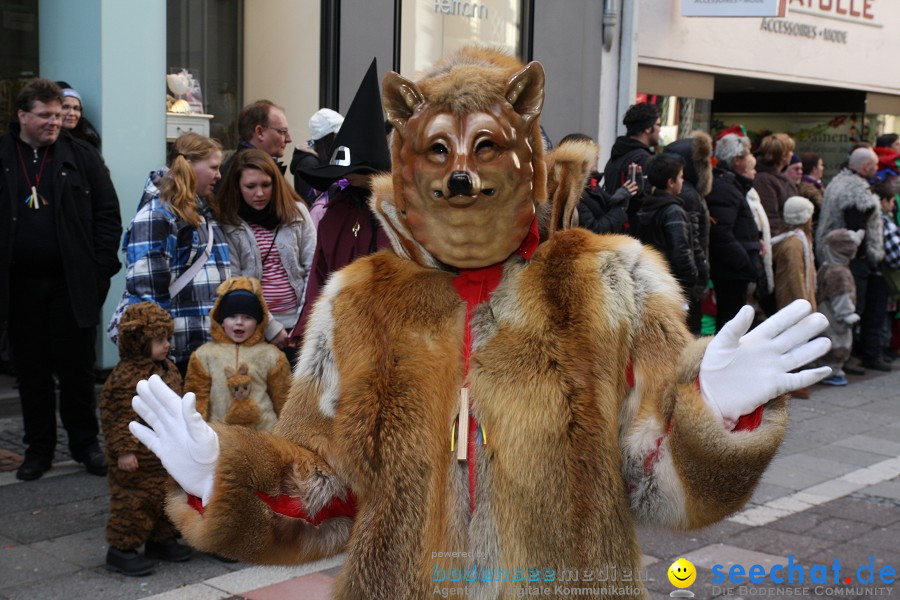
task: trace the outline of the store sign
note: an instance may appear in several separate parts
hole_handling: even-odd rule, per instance
[[[849,39],[849,31],[843,30],[816,26],[784,19],[775,19],[763,18],[760,29],[767,32],[835,43],[847,44]]]
[[[788,0],[682,0],[682,16],[691,17],[784,17]]]
[[[881,26],[875,23],[875,8],[877,0],[789,0],[789,10],[793,12],[818,16],[856,23]]]
[[[484,19],[488,19],[488,8],[482,3],[457,0],[434,0],[434,9],[436,13],[440,13],[444,15],[455,15],[472,18]]]

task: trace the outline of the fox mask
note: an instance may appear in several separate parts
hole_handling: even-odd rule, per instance
[[[395,128],[393,144],[393,170],[394,200],[413,237],[440,262],[456,268],[479,268],[503,261],[521,245],[535,216],[535,204],[543,201],[546,177],[538,121],[544,98],[544,71],[536,61],[525,66],[509,56],[484,49],[471,49],[460,52],[452,62],[416,84],[391,71],[383,81],[383,103],[389,120]]]

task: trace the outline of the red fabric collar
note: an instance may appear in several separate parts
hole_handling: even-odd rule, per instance
[[[504,261],[489,266],[476,269],[461,269],[452,282],[459,295],[466,303],[466,326],[464,346],[465,372],[468,372],[469,359],[471,352],[471,341],[470,322],[473,310],[479,304],[487,300],[498,285],[502,275]],[[540,241],[537,221],[535,217],[526,236],[515,253],[527,260],[533,256],[539,245]]]

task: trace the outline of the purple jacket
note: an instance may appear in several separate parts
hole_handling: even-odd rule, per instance
[[[306,322],[316,300],[329,275],[354,261],[358,257],[365,256],[381,249],[391,248],[389,240],[367,203],[368,191],[349,187],[339,191],[329,199],[325,213],[318,225],[316,246],[313,259],[313,263],[306,290],[305,302],[296,326],[291,333],[291,338],[302,338]]]

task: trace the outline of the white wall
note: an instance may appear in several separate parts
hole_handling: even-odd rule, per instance
[[[164,89],[166,34],[166,7],[164,1],[128,0],[41,0],[39,6],[41,76],[54,80],[63,79],[75,87],[83,97],[86,115],[99,130],[103,141],[103,154],[120,201],[123,228],[127,226],[135,212],[148,171],[163,166],[165,159],[165,102]],[[97,365],[106,368],[114,366],[118,359],[117,349],[105,336],[105,327],[124,289],[124,268],[113,278],[101,318]]]
[[[304,147],[309,136],[308,119],[319,107],[320,5],[319,0],[244,0],[244,86],[243,93],[245,105],[264,97],[283,107],[286,113],[294,145]],[[284,161],[289,164],[292,151],[286,150]]]
[[[699,71],[811,84],[825,85],[900,95],[900,68],[892,58],[900,54],[900,43],[896,28],[900,20],[900,0],[883,0],[871,3],[874,19],[853,18],[802,6],[807,3],[800,0],[790,0],[785,20],[788,25],[810,31],[815,28],[815,38],[771,32],[762,28],[763,18],[686,18],[680,16],[680,3],[669,0],[640,0],[639,5],[639,63]],[[824,36],[826,29],[846,33],[846,44],[827,41]]]

